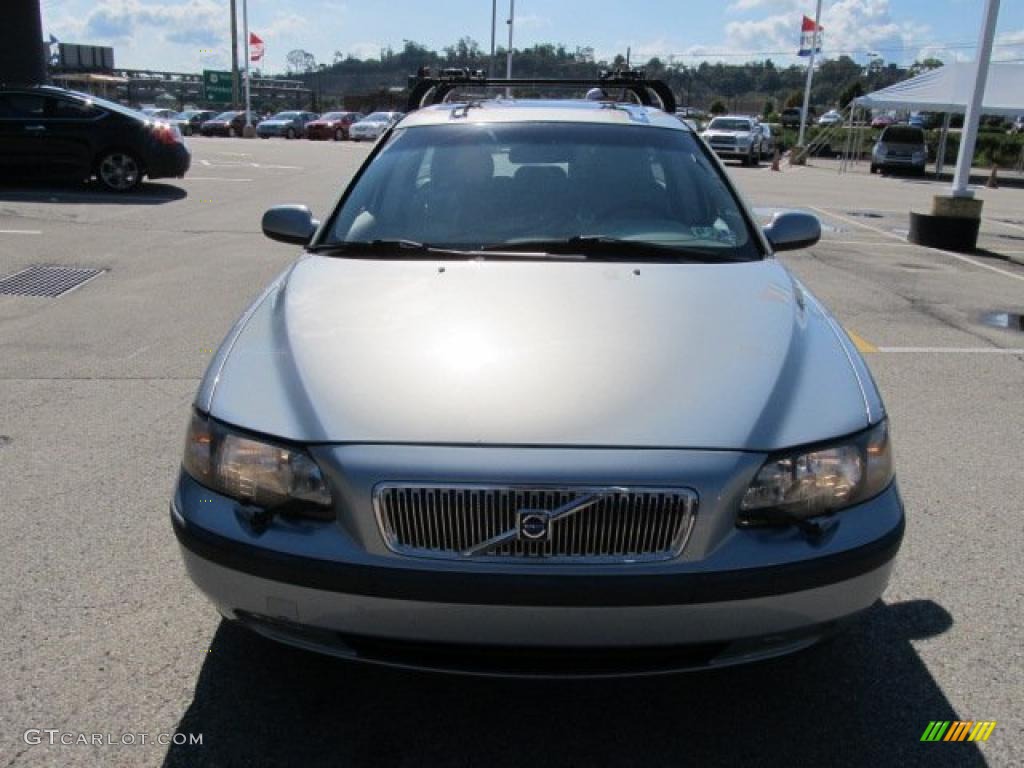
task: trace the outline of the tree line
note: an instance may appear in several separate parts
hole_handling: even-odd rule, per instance
[[[645,62],[631,61],[630,65],[643,67],[649,77],[665,80],[676,94],[679,105],[709,110],[713,106],[736,112],[770,113],[802,104],[806,65],[777,66],[771,59],[734,64],[702,62],[695,65],[654,57]],[[399,51],[387,46],[375,57],[362,58],[336,50],[332,62],[318,62],[308,51],[294,50],[287,55],[288,75],[302,79],[327,103],[336,102],[344,95],[376,93],[407,85],[407,77],[422,66],[436,68],[456,67],[487,71],[492,64],[489,54],[472,38],[464,37],[438,51],[407,39]],[[930,58],[907,67],[875,58],[865,67],[846,55],[821,61],[815,72],[810,103],[819,110],[845,106],[853,97],[888,86],[943,64],[940,60]],[[513,50],[514,77],[595,78],[600,70],[626,67],[625,56],[595,62],[591,49],[570,49],[564,45],[547,43]],[[505,49],[499,48],[493,64],[495,73],[504,75]]]

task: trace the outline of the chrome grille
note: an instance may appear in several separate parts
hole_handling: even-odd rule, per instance
[[[692,527],[697,507],[697,495],[689,489],[597,487],[502,487],[475,485],[430,485],[382,484],[374,490],[374,503],[379,527],[389,548],[396,553],[419,557],[464,560],[518,560],[552,562],[647,562],[675,557],[682,551]],[[546,540],[536,541],[515,534],[520,511],[554,512],[576,500],[589,500],[589,505],[562,517],[554,516],[549,520]],[[504,540],[481,552],[481,544],[504,536]]]

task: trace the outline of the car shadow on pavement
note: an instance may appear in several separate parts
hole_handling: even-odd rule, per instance
[[[172,202],[186,198],[188,194],[186,190],[174,185],[158,182],[143,182],[136,190],[124,193],[107,192],[97,182],[57,184],[53,183],[9,182],[1,182],[0,187],[0,202],[17,202],[75,204],[90,204],[157,205]]]
[[[929,720],[961,720],[909,642],[943,633],[953,624],[950,615],[936,603],[924,600],[889,605],[879,602],[860,621],[830,643],[793,656],[744,667],[658,677],[609,680],[534,681],[476,678],[412,672],[358,665],[277,645],[229,622],[221,622],[196,685],[194,699],[176,727],[180,733],[202,734],[202,746],[170,746],[164,768],[209,765],[295,766],[547,766],[787,766],[865,765],[878,766],[985,766],[984,757],[973,743],[920,743]]]

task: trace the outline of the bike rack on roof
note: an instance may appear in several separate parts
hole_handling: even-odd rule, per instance
[[[634,93],[642,105],[649,106],[654,104],[651,93],[656,97],[662,111],[671,114],[676,112],[676,100],[670,88],[662,80],[647,80],[643,70],[624,70],[602,71],[596,79],[584,78],[488,78],[483,72],[466,69],[446,69],[433,76],[429,68],[421,67],[417,74],[409,78],[410,95],[408,101],[406,111],[411,112],[429,105],[443,103],[450,92],[461,86],[488,87],[510,87],[525,86],[559,88],[571,87],[578,88],[624,89]]]

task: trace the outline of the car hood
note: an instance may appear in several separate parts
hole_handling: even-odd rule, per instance
[[[287,126],[292,124],[292,120],[264,120],[257,125],[264,127],[280,127]]]
[[[824,312],[777,261],[713,265],[474,261],[382,261],[306,256],[256,303],[225,342],[205,377],[196,405],[230,424],[296,441],[675,447],[768,450],[826,439],[863,429],[870,422],[863,382],[850,357],[859,359]]]
[[[361,121],[354,123],[352,127],[367,128],[375,129],[384,127],[388,124],[384,121]]]

